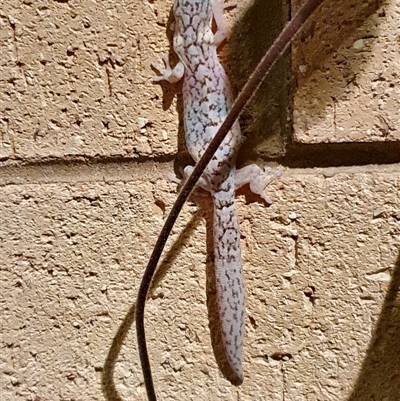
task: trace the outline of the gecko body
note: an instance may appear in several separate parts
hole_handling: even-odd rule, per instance
[[[217,48],[227,36],[229,30],[222,11],[229,5],[220,0],[174,0],[175,31],[173,41],[174,52],[179,56],[179,63],[172,69],[169,65],[168,58],[164,59],[166,67],[162,76],[156,77],[155,81],[167,80],[175,83],[183,77],[183,117],[186,144],[189,152],[195,161],[199,160],[225,118],[232,104],[232,96],[228,77],[217,56]],[[199,185],[211,194],[213,201],[213,239],[217,297],[223,344],[228,362],[236,376],[238,384],[243,381],[242,362],[243,341],[245,328],[245,295],[241,255],[239,223],[235,203],[235,190],[248,182],[252,191],[260,195],[267,203],[272,203],[262,190],[280,173],[269,169],[261,170],[257,165],[250,165],[236,171],[236,159],[241,141],[241,134],[238,122],[236,122],[208,165],[199,181]],[[185,170],[185,175],[189,175],[193,168],[189,165]],[[217,28],[214,33],[211,26],[214,19]]]

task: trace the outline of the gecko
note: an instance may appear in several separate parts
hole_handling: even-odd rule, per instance
[[[228,24],[224,16],[224,9],[235,5],[221,0],[175,0],[173,11],[175,19],[175,30],[173,40],[173,48],[179,59],[178,63],[172,68],[169,63],[168,57],[164,57],[165,69],[156,68],[162,75],[154,78],[155,82],[166,80],[172,83],[177,82],[183,78],[182,90],[183,100],[183,118],[186,146],[194,161],[198,162],[224,120],[229,111],[233,101],[230,85],[227,75],[218,58],[217,49],[229,34]],[[249,165],[236,170],[236,159],[242,140],[239,123],[235,122],[232,128],[209,163],[197,184],[210,193],[213,201],[213,239],[214,265],[218,310],[222,341],[227,360],[240,385],[243,381],[242,357],[245,326],[245,292],[241,254],[239,224],[235,201],[235,191],[242,186],[248,184],[252,192],[258,195],[268,204],[273,203],[263,191],[271,181],[281,174],[280,170],[275,171],[267,167],[263,169],[256,165]],[[184,168],[184,177],[188,177],[193,169],[192,165]],[[217,29],[211,28],[214,20]]]

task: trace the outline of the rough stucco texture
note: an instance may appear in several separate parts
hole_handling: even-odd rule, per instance
[[[138,356],[132,310],[143,270],[166,216],[176,197],[176,187],[165,178],[177,167],[164,160],[175,155],[179,142],[179,106],[172,97],[174,87],[152,85],[151,61],[159,61],[168,44],[170,2],[120,1],[6,1],[1,7],[0,174],[0,401],[97,401],[147,400]],[[268,208],[244,190],[238,199],[247,299],[247,311],[243,385],[234,388],[221,374],[212,349],[206,303],[206,232],[203,215],[193,203],[187,204],[175,227],[149,297],[146,312],[148,346],[159,400],[398,401],[400,392],[400,166],[358,166],[355,159],[353,167],[289,169],[266,190],[275,202]],[[379,62],[385,45],[391,62],[376,89],[381,94],[390,89],[390,101],[366,103],[371,73],[357,69],[358,85],[350,84],[346,90],[353,95],[339,97],[350,123],[344,127],[347,140],[371,141],[365,130],[373,119],[354,120],[348,99],[361,93],[358,103],[373,116],[380,115],[396,129],[387,133],[390,140],[398,139],[398,86],[390,87],[396,78],[396,19],[400,5],[398,0],[385,1],[364,23],[384,21],[365,47],[374,48],[371,67]],[[301,142],[322,142],[331,134],[334,142],[345,138],[336,136],[328,106],[313,123],[303,122],[316,115],[307,103],[325,80],[306,81],[322,74],[323,66],[300,59],[296,44],[293,65],[299,88],[294,97],[294,138]],[[300,64],[310,66],[304,81],[298,77]],[[378,126],[370,134],[379,141]],[[339,6],[352,8],[350,2],[341,1]]]

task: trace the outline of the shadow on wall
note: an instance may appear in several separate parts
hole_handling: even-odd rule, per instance
[[[116,364],[122,347],[130,329],[135,321],[135,313],[136,303],[130,307],[116,333],[110,346],[106,359],[104,363],[101,381],[102,389],[104,396],[107,401],[127,401],[120,394],[116,386],[114,374]],[[153,294],[155,290],[163,279],[172,265],[179,256],[181,249],[189,244],[193,234],[197,227],[201,222],[200,216],[197,212],[187,224],[173,244],[163,257],[157,269],[152,281],[149,291],[149,297]],[[139,362],[139,354],[138,359]]]
[[[361,371],[353,391],[348,401],[358,401],[377,400],[398,401],[400,398],[400,252],[392,275],[392,279],[388,289],[379,319],[375,330]]]
[[[400,251],[393,271],[392,277],[376,327],[360,373],[352,393],[347,401],[398,401],[400,392]],[[133,304],[126,315],[115,336],[111,345],[104,365],[102,377],[102,386],[105,399],[109,401],[124,401],[117,390],[114,378],[114,370],[121,348],[134,321],[135,306]],[[207,301],[210,317],[210,328],[214,353],[219,367],[228,380],[233,381],[224,356],[218,329],[218,317],[212,311],[215,296],[212,292],[212,281],[210,284],[210,260],[207,260]],[[151,286],[150,292],[154,291],[158,284],[163,278],[171,265],[176,259],[182,246],[189,241],[200,220],[197,214],[187,225],[163,259]],[[211,238],[208,234],[207,242],[209,247]],[[206,219],[208,226],[210,221]]]
[[[342,56],[340,71],[351,76],[362,74],[364,65],[372,54],[366,54],[362,57],[351,57],[352,45],[359,36],[360,27],[368,23],[368,35],[375,37],[379,36],[379,26],[367,22],[374,17],[386,0],[325,0],[310,20],[305,25],[295,41],[293,56],[288,50],[272,69],[243,113],[240,118],[243,134],[248,137],[239,155],[239,166],[249,160],[255,160],[260,157],[276,159],[280,163],[293,167],[310,167],[354,164],[355,154],[362,164],[373,163],[392,159],[385,143],[362,143],[361,150],[354,143],[332,144],[304,144],[293,142],[292,133],[291,112],[294,92],[297,86],[303,86],[312,81],[320,70],[337,64],[337,54]],[[254,0],[250,7],[246,10],[234,26],[229,40],[228,73],[234,93],[238,93],[261,58],[283,27],[304,1],[292,1],[292,6],[290,11],[288,1],[276,0]],[[323,84],[333,86],[332,91],[339,100],[348,88],[342,79],[316,83],[317,88]],[[322,120],[330,98],[322,98],[315,106],[316,113]],[[306,74],[299,73],[298,63],[308,66]],[[395,142],[396,150],[400,148],[399,144]]]
[[[400,388],[400,300],[398,296],[400,289],[400,252],[379,319],[357,382],[348,401],[376,401],[380,400],[395,401],[399,400]],[[277,33],[284,22],[286,13],[281,9],[281,1],[274,0],[267,5],[265,0],[255,0],[253,6],[243,18],[243,26],[232,34],[238,36],[232,39],[233,45],[239,47],[231,50],[233,59],[228,63],[232,69],[231,77],[236,89],[240,88]],[[263,86],[247,112],[247,131],[252,132],[248,149],[262,155],[266,146],[265,128],[270,126],[281,138],[285,138],[290,134],[284,134],[290,103],[289,91],[290,67],[287,58],[277,65],[269,78],[264,82]],[[320,57],[333,51],[366,19],[382,4],[382,0],[369,1],[370,8],[364,8],[353,22],[346,25],[347,15],[343,15],[342,5],[346,5],[354,14],[364,4],[355,0],[339,0],[340,5],[328,0],[323,4],[328,4],[335,13],[337,24],[327,24],[334,30],[336,25],[344,25],[336,31],[335,41],[329,43],[329,49],[321,49],[312,53],[311,58],[318,64],[322,63]],[[104,365],[102,380],[103,389],[106,399],[110,401],[122,401],[114,382],[114,368],[124,340],[134,320],[134,307],[132,305],[114,338]],[[163,277],[178,253],[176,248],[180,246],[193,228],[191,222],[183,232],[174,246],[163,260],[152,283],[152,291]],[[323,154],[329,145],[322,144],[320,149],[313,145],[308,160],[300,150],[300,158],[292,154],[288,155],[289,159],[302,160],[309,166],[316,167],[318,155]],[[218,338],[212,338],[214,350],[220,368],[224,371],[217,345]],[[346,164],[338,149],[338,161],[333,160],[332,156],[325,162],[329,165]],[[284,152],[284,146],[280,146],[276,135],[271,138],[278,142],[272,152],[272,157]],[[211,334],[219,334],[214,330],[212,315],[210,321]],[[208,296],[212,291],[212,285],[208,282]],[[242,159],[253,158],[244,152]],[[354,152],[348,152],[354,164]],[[314,41],[327,44],[315,36]],[[310,25],[309,30],[313,31],[315,25]],[[208,297],[209,309],[212,300]],[[349,151],[348,144],[344,144],[345,148]],[[321,19],[326,23],[328,19]]]

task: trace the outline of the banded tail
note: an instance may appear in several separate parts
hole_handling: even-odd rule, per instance
[[[240,246],[240,235],[238,218],[236,212],[234,195],[235,189],[231,183],[225,181],[220,190],[212,194],[214,206],[213,232],[216,284],[217,296],[222,338],[226,356],[230,366],[237,377],[239,385],[243,381],[242,360],[243,341],[245,328],[244,282]]]

